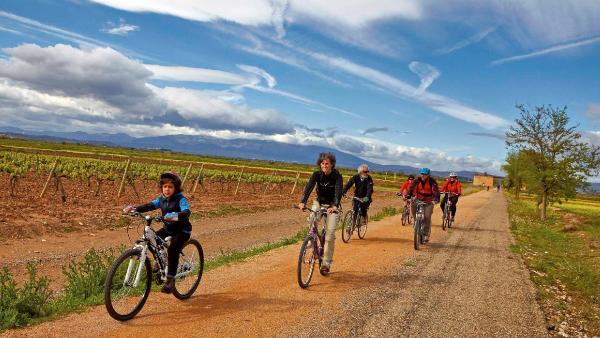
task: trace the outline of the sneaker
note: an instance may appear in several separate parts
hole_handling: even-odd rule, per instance
[[[167,280],[164,286],[162,287],[161,292],[168,294],[172,293],[175,286],[175,283],[174,278],[168,277],[167,276]]]
[[[320,269],[321,273],[326,274],[327,274],[331,271],[330,270],[331,263],[327,262],[323,262],[320,267]]]

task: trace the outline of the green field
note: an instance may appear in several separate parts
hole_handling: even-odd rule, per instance
[[[549,325],[557,327],[564,321],[573,327],[577,327],[588,333],[600,333],[600,202],[595,202],[589,199],[577,199],[551,206],[547,221],[539,221],[533,201],[527,199],[519,201],[509,198],[509,209],[511,228],[516,240],[513,250],[521,255],[531,272],[531,277],[537,288],[539,299]],[[576,331],[566,333],[576,334]]]

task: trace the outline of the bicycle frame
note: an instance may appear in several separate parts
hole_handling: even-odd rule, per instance
[[[312,214],[313,219],[311,220],[311,224],[308,235],[307,235],[317,240],[313,242],[313,253],[316,254],[318,259],[321,261],[324,253],[323,251],[324,246],[326,229],[326,224],[323,224],[323,228],[320,235],[318,227],[319,223],[323,217],[323,216],[327,214],[327,209],[321,208],[320,210],[316,211],[309,209]]]

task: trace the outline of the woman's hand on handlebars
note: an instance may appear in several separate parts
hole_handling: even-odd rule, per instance
[[[304,210],[306,206],[305,203],[299,203],[298,205],[298,209],[303,210]]]
[[[329,207],[327,210],[327,213],[330,214],[337,212],[338,208],[334,206],[333,207]]]

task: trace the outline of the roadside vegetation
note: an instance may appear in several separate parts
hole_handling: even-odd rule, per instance
[[[509,197],[509,211],[511,226],[516,242],[512,249],[522,256],[537,290],[538,299],[545,314],[549,332],[562,336],[569,335],[582,336],[586,333],[589,337],[600,334],[600,202],[576,199],[551,208],[545,220],[540,220],[536,207],[536,197],[525,196],[522,200]]]

